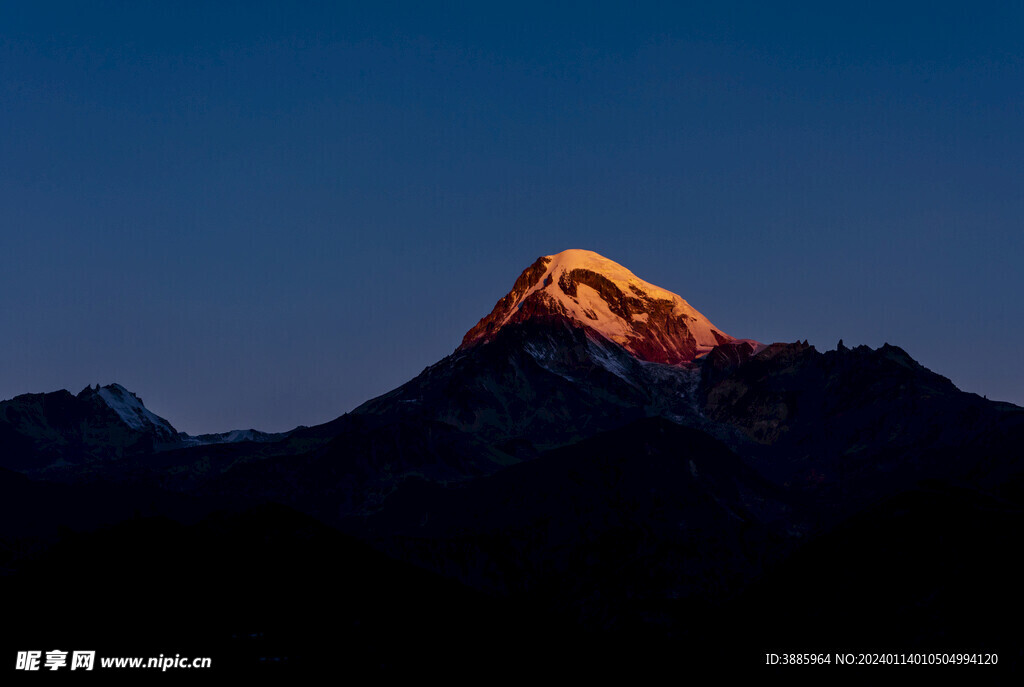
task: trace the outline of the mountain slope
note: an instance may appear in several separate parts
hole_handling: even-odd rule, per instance
[[[103,387],[97,386],[95,390],[88,387],[78,396],[84,400],[97,397],[118,415],[127,426],[137,431],[150,434],[158,441],[170,443],[177,439],[178,433],[168,421],[154,414],[145,407],[142,399],[119,384],[114,383]]]
[[[822,353],[805,343],[775,344],[752,356],[727,345],[715,350],[703,363],[700,395],[703,411],[710,420],[740,430],[748,441],[731,444],[769,478],[798,490],[814,493],[823,504],[855,509],[926,479],[947,479],[989,489],[1024,467],[1020,446],[1024,445],[1024,409],[960,391],[950,380],[923,367],[901,349],[887,344],[878,349],[840,347]]]
[[[558,608],[566,602],[584,606],[591,622],[607,623],[641,600],[655,598],[715,597],[749,579],[787,548],[788,533],[799,519],[782,499],[782,491],[758,476],[722,444],[706,434],[659,418],[646,418],[511,467],[489,477],[445,487],[421,482],[397,493],[366,524],[365,534],[399,557],[456,577],[462,582],[481,589],[512,593]]]
[[[495,442],[519,440],[543,448],[577,440],[649,415],[693,415],[690,391],[697,383],[700,374],[689,368],[643,362],[615,343],[589,334],[585,329],[557,320],[530,321],[505,325],[488,343],[460,349],[399,388],[360,406],[352,414],[370,418],[426,416]]]

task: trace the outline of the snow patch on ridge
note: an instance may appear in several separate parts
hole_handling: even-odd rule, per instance
[[[192,436],[185,433],[179,434],[179,440],[182,445],[195,446],[249,442],[265,443],[283,439],[289,433],[268,433],[253,429],[233,430],[226,432]],[[398,402],[417,402],[417,400],[401,400]]]
[[[605,369],[621,379],[631,386],[635,387],[637,386],[632,375],[621,360],[617,359],[614,354],[598,343],[588,338],[587,342],[587,346],[592,356],[593,360]]]

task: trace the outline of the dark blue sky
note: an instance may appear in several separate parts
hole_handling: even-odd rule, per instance
[[[573,247],[594,249],[685,298],[730,334],[766,341],[808,339],[817,346],[895,343],[966,390],[1024,404],[1024,269],[1024,10],[1020,3],[693,3],[359,3],[96,3],[1,3],[0,35],[0,396],[119,381],[180,429],[194,433],[252,426],[273,431],[326,421],[410,378],[449,352],[535,257]]]

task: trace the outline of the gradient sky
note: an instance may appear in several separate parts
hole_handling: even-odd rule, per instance
[[[28,3],[0,1],[0,397],[120,381],[179,429],[193,433],[251,427],[278,431],[328,420],[411,378],[450,351],[536,257],[572,247],[593,249],[685,298],[726,332],[767,342],[806,339],[817,346],[894,343],[965,390],[1024,404],[1024,142],[1024,6],[1020,3],[682,3],[297,3],[225,2]]]

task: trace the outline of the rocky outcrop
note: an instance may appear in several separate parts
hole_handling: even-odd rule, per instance
[[[463,348],[475,342],[490,340],[504,322],[506,316],[515,305],[521,300],[528,290],[538,282],[544,274],[551,259],[547,257],[540,257],[518,277],[511,291],[499,300],[490,315],[485,317],[465,335],[462,344]]]

